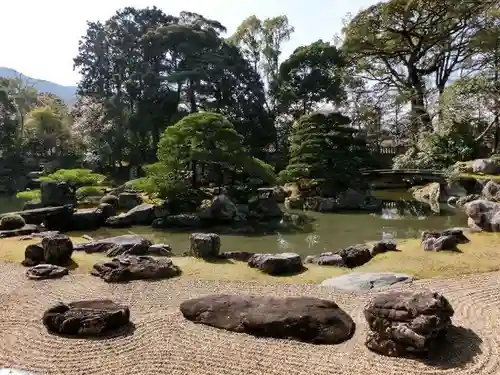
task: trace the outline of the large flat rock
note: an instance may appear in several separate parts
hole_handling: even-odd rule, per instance
[[[81,244],[76,244],[74,248],[75,251],[84,251],[87,253],[104,253],[109,257],[113,257],[124,254],[137,255],[142,255],[147,253],[152,243],[152,242],[144,238],[144,237],[132,234],[123,235],[114,237],[106,238]]]
[[[354,272],[352,273],[324,280],[320,285],[331,287],[342,290],[360,292],[366,292],[370,290],[386,287],[401,282],[410,282],[414,279],[410,275],[399,273],[362,273]]]
[[[203,297],[187,300],[180,305],[180,309],[185,318],[194,322],[208,325],[230,331],[250,334],[256,336],[264,336],[282,339],[289,339],[319,344],[336,344],[348,340],[353,334],[355,330],[355,324],[349,315],[338,306],[335,302],[311,297],[292,297],[284,298],[265,296],[235,295],[209,295]]]

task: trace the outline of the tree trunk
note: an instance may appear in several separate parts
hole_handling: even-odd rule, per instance
[[[192,161],[191,163],[192,179],[192,187],[194,190],[197,186],[197,180],[198,182],[197,175],[197,163],[196,161]]]
[[[422,80],[415,67],[408,67],[409,79],[413,92],[410,100],[411,106],[411,116],[413,136],[417,137],[419,133],[423,131],[428,131],[432,132],[433,128],[431,119],[427,111],[425,103],[425,85]]]
[[[192,79],[191,81],[190,79],[188,89],[188,94],[190,105],[190,113],[196,113],[197,111],[197,107],[195,95],[194,86]]]

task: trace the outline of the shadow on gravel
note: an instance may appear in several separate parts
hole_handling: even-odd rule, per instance
[[[429,352],[429,357],[423,362],[427,365],[444,370],[461,368],[473,361],[476,356],[481,354],[482,351],[480,347],[483,341],[475,332],[470,329],[462,327],[453,326],[448,329],[446,334],[437,344],[435,350]]]

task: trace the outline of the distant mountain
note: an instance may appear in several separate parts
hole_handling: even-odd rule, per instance
[[[67,105],[71,105],[75,103],[76,97],[76,86],[65,86],[57,84],[52,82],[34,78],[24,75],[20,73],[13,69],[2,67],[0,67],[0,77],[9,78],[20,78],[26,82],[27,84],[32,86],[40,92],[46,92],[51,93],[61,98]]]

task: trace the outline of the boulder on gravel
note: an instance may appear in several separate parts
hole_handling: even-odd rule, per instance
[[[214,233],[194,233],[189,236],[190,242],[190,246],[189,255],[200,258],[214,258],[218,257],[220,251],[221,243],[219,235]]]
[[[410,282],[414,279],[410,275],[398,273],[362,273],[354,272],[352,273],[332,278],[322,281],[321,286],[333,287],[333,288],[342,290],[360,292],[364,292],[389,286],[397,283],[406,282]]]
[[[43,323],[49,332],[58,334],[69,335],[96,336],[102,336],[118,329],[124,327],[130,323],[130,312],[127,306],[117,304],[109,300],[90,300],[88,301],[80,301],[67,304],[59,304],[47,310],[43,316]]]
[[[283,253],[279,254],[255,254],[249,258],[248,265],[252,268],[256,268],[265,273],[272,275],[276,275],[295,274],[303,271],[304,267],[300,255],[293,253]]]
[[[368,246],[363,244],[359,244],[350,246],[339,251],[338,253],[344,261],[346,267],[351,268],[359,267],[368,262],[372,259],[372,255],[370,250]]]
[[[55,234],[57,235],[43,237],[41,241],[42,246],[44,250],[44,258],[45,262],[49,264],[60,265],[65,265],[70,262],[73,249],[73,244],[71,240],[67,235],[63,234]]]
[[[131,234],[106,238],[81,244],[75,245],[74,250],[77,251],[84,251],[87,253],[104,253],[109,257],[126,254],[135,255],[143,255],[148,253],[149,248],[153,245],[152,242],[141,236]]]
[[[70,263],[73,250],[73,244],[70,238],[66,235],[59,233],[48,236],[43,236],[40,244],[31,244],[26,247],[25,254],[25,258],[22,263],[25,266],[31,267],[43,263],[64,266]]]
[[[335,344],[343,342],[351,338],[355,330],[355,324],[349,315],[338,306],[335,302],[311,297],[292,297],[284,298],[265,296],[231,295],[209,295],[181,302],[180,309],[184,317],[188,320],[226,330],[258,336],[295,340],[317,344]]]
[[[395,291],[377,295],[364,309],[364,314],[370,329],[365,344],[370,350],[389,356],[421,355],[427,353],[451,324],[451,318],[454,314],[454,310],[445,297],[437,293],[431,292],[400,292]]]
[[[36,280],[50,279],[61,278],[69,273],[68,269],[64,267],[50,264],[40,264],[30,268],[26,271],[26,275],[29,279]]]
[[[121,255],[108,262],[102,262],[94,265],[91,274],[101,278],[105,281],[110,283],[115,282],[125,282],[133,280],[158,279],[164,279],[178,276],[181,272],[179,268],[169,259],[163,258],[157,259],[147,256]]]

